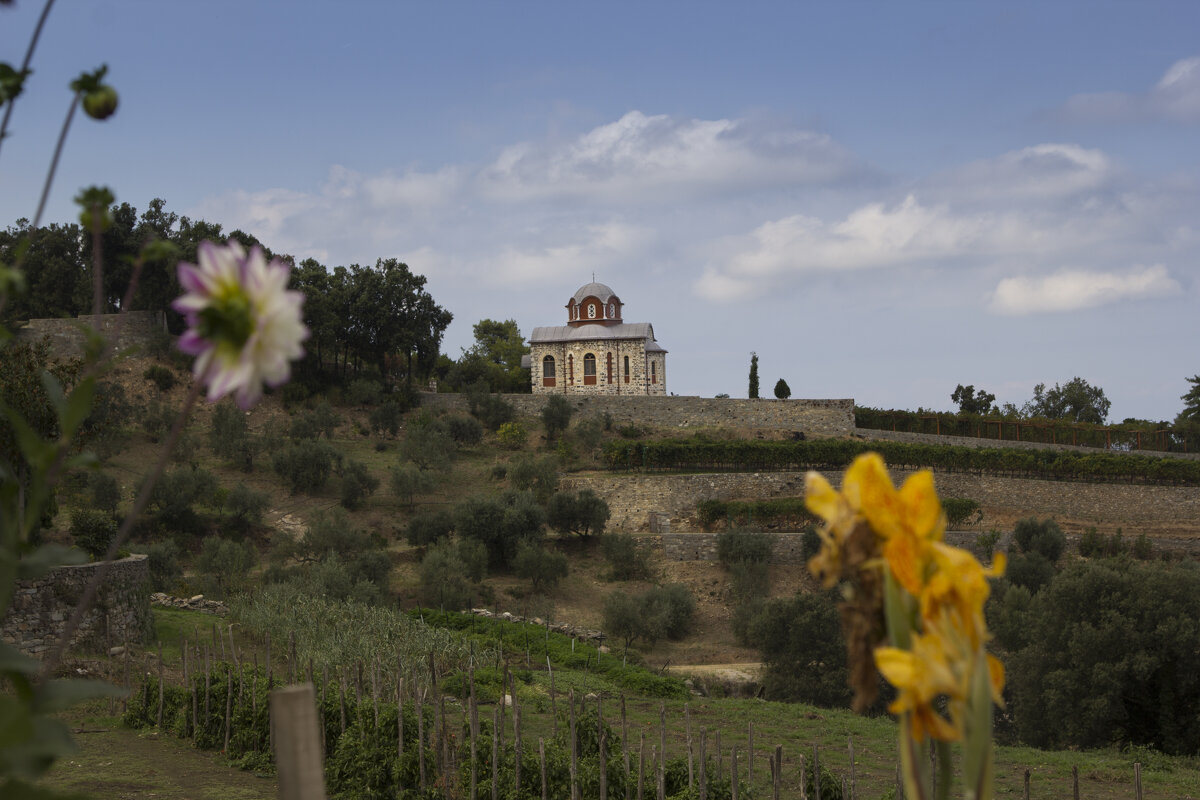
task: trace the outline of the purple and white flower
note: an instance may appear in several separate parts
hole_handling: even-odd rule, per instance
[[[224,246],[205,241],[199,247],[198,264],[179,263],[178,277],[185,292],[171,306],[185,316],[189,328],[179,339],[180,350],[197,357],[192,368],[195,379],[207,387],[207,398],[212,403],[232,392],[240,408],[248,409],[261,398],[264,383],[275,387],[289,380],[290,362],[303,356],[302,342],[310,335],[302,320],[303,293],[287,290],[289,267],[277,259],[268,262],[259,246],[253,247],[248,255],[240,244],[230,239]]]

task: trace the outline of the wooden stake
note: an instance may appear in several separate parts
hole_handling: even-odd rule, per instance
[[[227,686],[224,725],[224,752],[228,755],[231,733],[232,701],[232,674],[231,669],[227,663]]]
[[[313,686],[309,685],[286,687],[271,693],[270,711],[281,800],[325,800],[323,768],[324,755],[319,746]]]
[[[520,728],[520,710],[517,699],[517,695],[515,683],[515,678],[510,676],[511,684],[511,694],[513,701],[513,725],[515,764],[514,773],[514,781],[518,796],[520,794],[521,778],[522,744]]]
[[[539,758],[541,785],[541,796],[542,800],[548,800],[547,772],[545,754],[545,745],[544,738],[539,737]]]
[[[655,760],[657,764],[656,795],[656,800],[665,800],[665,783],[664,756],[661,755]],[[652,746],[652,756],[654,749]]]
[[[699,786],[700,800],[707,800],[706,762],[707,734],[706,728],[702,726],[700,730],[699,761]]]
[[[630,756],[628,744],[628,734],[625,695],[623,693],[620,697],[622,735],[622,761],[624,772],[626,779],[624,782],[625,789],[624,794],[624,800],[630,800],[630,782],[628,779],[630,772]]]
[[[782,745],[777,744],[775,750],[774,761],[773,790],[773,800],[779,800],[782,780]]]
[[[732,800],[739,800],[739,773],[737,759],[737,747],[735,744],[731,749],[731,794]]]
[[[477,800],[477,740],[479,733],[478,709],[473,664],[469,671],[469,678],[470,694],[469,699],[470,721],[470,753],[471,761],[470,784],[470,800]]]
[[[1024,772],[1024,781],[1023,796],[1024,800],[1030,800],[1030,770],[1026,769]]]
[[[1076,765],[1072,767],[1073,791],[1073,800],[1080,800],[1079,787],[1078,766]]]
[[[426,783],[425,744],[423,709],[426,689],[422,688],[416,692],[417,735],[417,741],[419,772],[419,786],[421,793],[425,791]]]
[[[570,707],[569,730],[571,742],[570,751],[570,763],[569,772],[571,787],[571,800],[579,800],[578,771],[577,761],[578,757],[578,745],[576,721],[575,698],[574,689],[572,689],[569,696]]]
[[[686,702],[684,706],[687,754],[688,774],[688,789],[690,794],[694,785],[694,764],[693,741],[691,727],[690,705]]]
[[[645,732],[643,731],[640,735],[638,766],[638,776],[636,800],[644,800],[645,764]]]
[[[1134,767],[1135,796],[1135,800],[1143,800],[1141,772],[1141,766],[1140,762],[1135,762]]]
[[[849,785],[849,795],[848,800],[856,800],[856,774],[855,755],[852,735],[848,737],[848,749],[850,766]]]
[[[714,749],[717,754],[716,763],[716,778],[719,784],[723,778],[723,752],[721,744],[721,734],[719,729],[715,731],[715,742]]]
[[[493,712],[493,725],[492,748],[491,771],[491,796],[492,800],[499,800],[499,789],[498,785],[499,773],[499,732],[502,728],[501,723],[500,706],[495,706]]]
[[[822,786],[822,778],[819,757],[819,749],[818,745],[814,744],[813,749],[813,775],[815,791],[815,800],[821,800]]]
[[[754,749],[754,727],[752,721],[748,723],[748,735],[747,784],[752,787],[753,779]]]
[[[800,800],[807,800],[807,781],[805,759],[805,757],[802,753],[799,757],[800,789]]]
[[[658,765],[657,788],[658,800],[665,800],[665,772],[666,750],[665,715],[665,702],[660,704],[660,732],[659,753],[657,761]]]
[[[164,704],[164,667],[162,655],[162,644],[160,639],[158,646],[158,670],[159,674],[158,685],[158,701],[156,727],[161,731],[163,722]]]

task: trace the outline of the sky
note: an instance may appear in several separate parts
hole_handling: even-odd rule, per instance
[[[43,222],[73,221],[72,197],[82,187],[100,183],[140,210],[158,196],[170,211],[251,232],[274,251],[335,266],[397,258],[428,279],[427,290],[455,316],[442,349],[457,358],[479,319],[515,319],[522,331],[565,323],[567,298],[595,277],[622,298],[625,322],[650,322],[667,356],[667,390],[683,395],[746,397],[750,354],[757,352],[764,397],[782,377],[797,398],[846,398],[874,407],[950,410],[956,384],[972,384],[1020,406],[1036,386],[1084,377],[1112,400],[1111,419],[1173,420],[1200,361],[1200,4],[1190,0],[990,2],[474,2],[58,1],[47,23],[0,154],[0,225],[31,217],[70,98],[67,83],[104,62],[121,107],[104,123],[75,119]],[[42,4],[20,0],[0,8],[0,61],[20,62]]]

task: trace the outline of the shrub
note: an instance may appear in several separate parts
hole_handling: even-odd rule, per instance
[[[143,378],[154,383],[157,388],[160,392],[166,392],[175,387],[178,381],[174,372],[170,369],[157,364],[153,364],[146,368],[143,374]]]
[[[314,439],[322,435],[327,439],[332,439],[337,428],[342,424],[343,420],[333,409],[331,405],[325,400],[320,400],[310,409],[297,415],[292,421],[289,434],[292,439]]]
[[[976,538],[976,546],[985,557],[989,558],[993,557],[994,551],[1002,535],[1000,531],[996,529],[992,529],[988,531],[978,534]]]
[[[526,540],[519,544],[512,563],[513,570],[518,577],[529,580],[535,592],[555,587],[559,581],[567,576],[569,570],[567,558],[564,554],[548,551],[537,542]]]
[[[411,463],[403,463],[393,467],[390,472],[390,483],[391,491],[407,505],[412,507],[415,495],[427,493],[433,489],[435,485],[434,475]]]
[[[159,443],[170,430],[175,420],[176,414],[174,409],[164,404],[159,399],[153,399],[141,413],[139,422],[142,428],[154,443]]]
[[[309,390],[301,383],[297,381],[293,381],[284,385],[280,391],[280,399],[286,409],[290,409],[302,403],[308,399],[310,395]]]
[[[403,418],[403,409],[399,403],[390,401],[378,406],[371,411],[368,418],[371,429],[376,435],[395,437],[399,432]]]
[[[643,430],[635,425],[631,424],[627,424],[619,428],[617,432],[622,437],[628,439],[641,439],[645,434]]]
[[[678,639],[687,634],[695,608],[695,602],[689,590],[680,583],[654,588],[636,595],[621,591],[610,592],[605,598],[603,610],[603,624],[606,632],[623,640],[626,650],[635,641],[641,639],[652,645],[661,638]]]
[[[601,535],[601,549],[610,567],[608,580],[619,581],[645,579],[650,577],[650,567],[647,553],[638,545],[637,539],[631,534],[624,531]]]
[[[537,459],[525,457],[517,458],[508,469],[507,474],[514,489],[533,492],[539,502],[548,503],[557,490],[559,479],[557,458],[552,456]]]
[[[110,474],[103,472],[96,472],[89,474],[88,485],[92,508],[105,512],[115,517],[121,498],[120,488],[116,479]]]
[[[1036,594],[1053,580],[1055,573],[1054,565],[1046,556],[1039,552],[1034,551],[1015,554],[1009,558],[1005,573],[1005,577],[1014,585],[1024,587],[1032,594]]]
[[[194,533],[199,531],[200,520],[194,507],[202,501],[211,501],[216,495],[218,486],[215,476],[205,470],[197,468],[181,468],[167,471],[157,479],[148,501],[148,508],[157,512],[157,520],[166,530],[184,533]]]
[[[251,437],[245,414],[230,401],[219,402],[214,408],[209,435],[209,444],[215,455],[236,464],[246,472],[253,470],[253,459],[259,448],[257,442]]]
[[[1079,551],[1081,556],[1088,558],[1103,555],[1105,544],[1103,535],[1093,526],[1089,526],[1080,537],[1079,544]]]
[[[946,514],[948,527],[956,530],[966,526],[974,525],[980,522],[983,516],[982,509],[977,501],[967,498],[946,497],[942,499],[943,508]]]
[[[791,395],[791,391],[786,381],[782,378],[780,378],[774,388],[774,394],[777,399],[788,399]]]
[[[340,461],[340,455],[327,443],[310,438],[293,443],[273,455],[273,470],[289,487],[292,493],[301,492],[311,494],[318,492],[324,487],[334,466],[335,460]]]
[[[167,539],[150,545],[146,548],[147,562],[150,575],[151,588],[155,591],[171,593],[175,591],[182,574],[182,570],[178,560],[181,554],[179,547],[173,540]]]
[[[343,470],[340,500],[341,505],[347,509],[354,510],[360,507],[368,496],[374,493],[379,486],[380,482],[379,478],[373,475],[366,466],[360,462],[351,460],[347,462]]]
[[[421,546],[433,544],[448,536],[454,529],[454,517],[449,511],[442,509],[432,511],[423,511],[413,515],[408,524],[405,535],[406,541],[413,546]]]
[[[193,566],[200,577],[204,593],[220,599],[249,584],[249,570],[255,565],[255,553],[248,542],[240,543],[214,536],[205,539]]]
[[[1152,543],[1148,536],[1143,532],[1136,537],[1132,546],[1132,553],[1134,557],[1140,560],[1148,560],[1154,557],[1154,548]]]
[[[317,513],[311,520],[308,528],[299,540],[282,540],[276,548],[275,555],[277,560],[294,560],[302,565],[320,563],[334,554],[343,562],[352,582],[363,580],[385,587],[390,565],[382,540],[358,528],[343,509],[336,507],[327,512]]]
[[[788,599],[777,599],[766,602],[747,626],[746,638],[749,644],[759,650],[766,669],[763,678],[764,692],[769,699],[811,703],[824,706],[845,707],[852,696],[847,684],[848,675],[845,646],[836,602],[829,593],[799,593]]]
[[[400,446],[400,455],[403,460],[411,462],[426,471],[434,470],[443,472],[449,470],[456,455],[456,446],[454,441],[440,424],[427,423],[410,426]]]
[[[1052,520],[1039,521],[1031,517],[1017,522],[1014,528],[1013,539],[1022,553],[1039,553],[1052,565],[1058,561],[1065,547],[1066,539],[1057,523]]]
[[[730,529],[719,534],[717,542],[718,559],[727,569],[741,562],[767,563],[773,552],[773,537],[763,532],[740,529]]]
[[[548,440],[553,440],[567,428],[575,409],[570,404],[562,395],[554,394],[548,398],[541,411],[542,420]]]
[[[262,517],[270,504],[270,499],[267,493],[255,490],[239,482],[229,492],[225,500],[225,509],[228,515],[227,523],[235,530],[243,532],[261,523]]]
[[[449,435],[459,446],[476,446],[482,439],[484,431],[482,423],[474,417],[463,415],[456,415],[448,418],[446,422]]]
[[[497,439],[501,446],[511,450],[518,450],[523,448],[528,438],[528,432],[522,423],[518,422],[505,422],[500,425],[497,431]]]
[[[591,489],[584,489],[576,493],[558,492],[551,497],[547,509],[547,521],[549,526],[560,533],[573,533],[581,537],[601,536],[610,517],[609,505]]]
[[[455,529],[460,536],[482,542],[487,549],[490,564],[510,564],[520,543],[527,539],[540,540],[545,522],[545,513],[529,493],[508,492],[499,497],[472,497],[459,504],[455,510]]]
[[[365,378],[353,380],[346,389],[345,398],[350,405],[367,406],[375,406],[381,402],[383,395],[383,386],[377,381]]]
[[[449,541],[433,546],[426,554],[419,567],[420,591],[422,602],[444,610],[461,610],[469,608],[473,594],[471,585],[466,578],[467,566],[462,560],[455,545]]]
[[[497,431],[503,424],[513,420],[515,413],[514,407],[499,395],[489,393],[486,382],[480,381],[470,387],[467,393],[470,413],[479,420],[489,431]]]
[[[103,557],[117,531],[116,523],[111,515],[97,509],[78,509],[71,512],[70,532],[77,546],[96,559]]]
[[[801,550],[803,558],[806,562],[816,555],[820,551],[822,543],[817,528],[813,525],[809,525],[804,529],[801,539]]]

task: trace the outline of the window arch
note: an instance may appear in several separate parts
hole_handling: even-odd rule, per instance
[[[607,352],[607,362],[606,366],[607,374],[607,384],[613,384],[613,356],[611,352]]]
[[[596,356],[592,353],[587,353],[584,357],[584,385],[595,385],[597,382],[597,373]]]
[[[551,355],[546,355],[543,360],[542,364],[543,378],[543,386],[548,387],[552,387],[556,385],[555,358]]]
[[[589,303],[587,307],[587,315],[589,319],[595,319],[597,314],[597,307],[595,303]]]
[[[568,354],[567,361],[568,359],[568,382],[571,386],[574,384],[573,361],[573,354]]]
[[[630,360],[627,354],[624,358],[624,383],[630,383]]]
[[[655,361],[651,360],[650,364],[651,370],[651,384],[657,384],[656,363]]]

